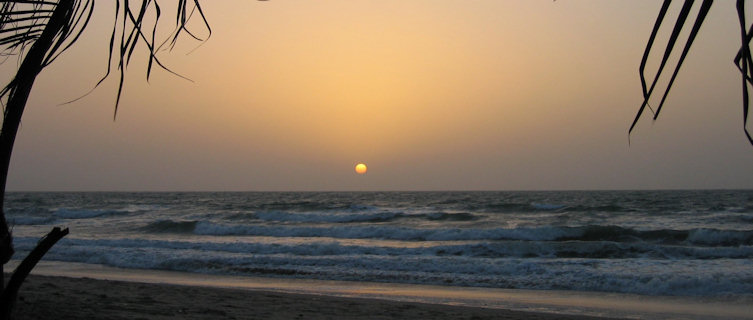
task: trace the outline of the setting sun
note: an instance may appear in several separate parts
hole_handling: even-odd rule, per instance
[[[365,174],[367,171],[367,166],[363,163],[358,163],[355,167],[355,169],[356,173],[361,174]]]

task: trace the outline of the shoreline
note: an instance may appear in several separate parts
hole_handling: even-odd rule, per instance
[[[80,309],[100,306],[99,312],[110,318],[111,308],[118,306],[112,302],[129,300],[129,292],[143,290],[142,298],[157,301],[176,310],[192,310],[193,303],[202,296],[213,298],[222,297],[219,301],[230,301],[228,308],[218,310],[232,315],[233,310],[243,310],[234,316],[244,319],[256,312],[277,314],[285,309],[298,310],[308,318],[316,319],[316,314],[306,312],[318,311],[323,319],[354,318],[350,314],[330,313],[325,310],[330,304],[338,306],[352,305],[355,309],[366,310],[364,316],[379,313],[382,319],[421,318],[421,314],[392,311],[385,313],[384,308],[414,310],[434,314],[431,318],[464,318],[467,313],[482,319],[508,318],[513,319],[552,319],[565,317],[570,319],[623,318],[658,319],[753,319],[753,309],[748,298],[743,301],[729,301],[719,298],[662,297],[590,292],[526,290],[439,286],[408,284],[251,277],[200,274],[157,270],[123,269],[91,264],[43,261],[36,268],[19,294],[25,304],[39,305],[41,300],[54,304],[46,308],[58,309],[55,304],[74,305],[79,301],[89,301],[97,303],[80,305]],[[131,313],[123,318],[137,318],[146,314],[130,308]],[[247,300],[264,299],[262,306],[247,306]],[[286,313],[280,319],[296,318],[297,314]],[[183,314],[173,312],[171,316],[183,318]],[[123,292],[111,292],[114,287],[122,288]],[[18,261],[12,261],[7,270],[11,270]],[[79,296],[67,303],[68,295]]]
[[[54,276],[30,275],[20,292],[14,313],[15,319],[127,319],[428,319],[552,319],[593,320],[606,318],[527,312],[509,310],[360,298],[225,288],[147,283]]]

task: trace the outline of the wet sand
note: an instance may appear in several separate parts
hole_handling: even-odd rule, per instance
[[[41,261],[21,289],[16,311],[17,319],[606,319],[680,319],[753,320],[753,298],[667,297],[598,292],[506,289],[387,283],[201,274],[171,271],[116,268],[93,264]],[[5,270],[12,270],[18,261],[12,260]]]
[[[515,311],[507,310],[371,299],[252,290],[106,280],[53,276],[31,275],[21,289],[14,314],[17,320],[32,319],[600,319],[591,317]]]

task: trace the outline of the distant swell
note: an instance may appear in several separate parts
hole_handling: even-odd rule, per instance
[[[501,229],[463,229],[459,228],[447,229],[422,229],[402,227],[376,226],[331,226],[325,227],[303,226],[284,226],[233,225],[217,224],[206,222],[199,222],[196,226],[195,233],[203,235],[239,235],[285,237],[321,237],[363,239],[381,239],[419,241],[480,240],[555,240],[559,238],[576,236],[578,231],[561,228],[545,227],[537,228]]]
[[[604,241],[627,242],[641,241],[645,242],[669,244],[676,244],[685,243],[703,246],[728,246],[753,245],[753,230],[745,231],[708,229],[704,228],[688,230],[669,230],[665,229],[659,230],[638,231],[633,229],[614,226],[589,226],[583,228],[583,232],[580,236],[570,239],[564,238],[558,240]]]
[[[276,201],[260,204],[256,209],[263,211],[343,211],[358,211],[372,209],[373,207],[360,205],[349,203],[341,203],[326,201]]]
[[[46,217],[24,216],[10,216],[8,219],[11,225],[42,225],[55,223],[56,219],[52,217]]]
[[[128,211],[106,210],[102,210],[94,209],[90,210],[84,209],[68,209],[62,208],[54,211],[53,215],[60,218],[71,219],[84,219],[96,217],[113,214],[123,213]]]
[[[402,212],[381,211],[377,212],[355,213],[347,212],[343,213],[337,212],[319,212],[297,213],[274,211],[264,211],[254,213],[255,218],[266,221],[289,222],[304,222],[311,223],[322,222],[339,223],[362,222],[384,222],[393,220],[402,216]]]
[[[429,220],[435,220],[440,221],[444,220],[449,221],[467,221],[476,220],[477,216],[473,214],[469,213],[453,213],[437,212],[435,213],[427,214],[426,217]]]

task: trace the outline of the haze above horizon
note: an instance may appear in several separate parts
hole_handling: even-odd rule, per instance
[[[191,79],[193,83],[157,69],[148,84],[145,80],[146,63],[131,63],[116,121],[112,121],[117,79],[111,78],[89,95],[73,103],[61,105],[86,93],[105,71],[113,7],[98,2],[92,23],[77,44],[41,74],[30,97],[16,143],[8,179],[8,191],[283,191],[665,189],[753,189],[753,149],[742,134],[740,76],[732,61],[740,42],[734,5],[716,3],[683,67],[657,123],[643,118],[628,142],[627,130],[642,99],[637,67],[661,3],[654,1],[451,1],[417,0],[413,1],[336,1],[312,2],[202,1],[213,35],[203,46],[184,38],[173,52],[163,52],[160,57],[171,69]],[[368,174],[358,175],[353,169],[359,161],[368,164]],[[0,67],[6,75],[12,62]]]

